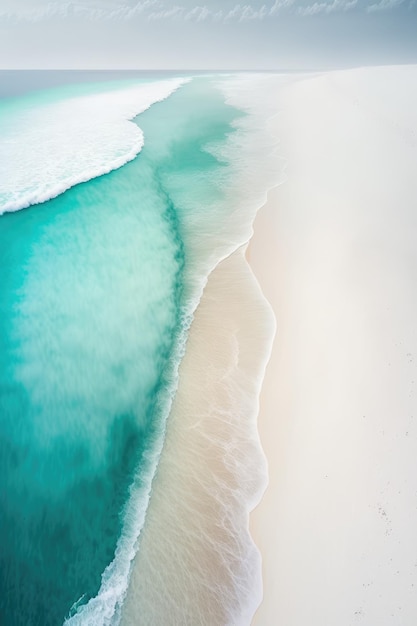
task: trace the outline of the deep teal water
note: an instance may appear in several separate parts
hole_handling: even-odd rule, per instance
[[[204,229],[219,218],[206,215],[212,206],[220,210],[227,164],[205,148],[209,144],[225,142],[239,113],[226,105],[209,78],[196,79],[162,102],[154,105],[136,120],[145,134],[145,147],[135,160],[116,171],[77,186],[49,202],[0,217],[0,621],[8,626],[45,626],[62,624],[72,605],[82,597],[84,603],[97,594],[104,569],[112,561],[124,522],[124,509],[133,480],[137,489],[149,468],[148,456],[161,432],[163,397],[169,392],[179,332],[191,297],[196,253],[193,237],[204,239]]]

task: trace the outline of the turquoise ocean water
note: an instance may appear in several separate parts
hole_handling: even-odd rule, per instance
[[[195,300],[214,259],[231,245],[227,222],[236,218],[226,201],[232,175],[224,147],[229,144],[244,113],[226,104],[214,77],[197,77],[135,118],[145,142],[137,157],[115,171],[74,186],[51,200],[0,217],[0,622],[9,626],[52,626],[68,622],[103,624],[117,618],[146,508],[171,398],[175,388],[175,375]],[[88,83],[81,86],[66,86],[0,101],[0,128],[19,123],[15,111],[29,111],[35,99],[41,116],[43,105],[107,90]],[[92,599],[103,604],[103,586],[114,593],[104,618],[83,622],[83,607]],[[42,159],[42,146],[34,144],[26,147]],[[119,89],[113,81],[110,92]]]

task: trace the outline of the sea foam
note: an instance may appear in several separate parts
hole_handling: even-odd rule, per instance
[[[93,94],[33,103],[30,97],[11,107],[8,102],[0,120],[0,214],[18,210],[54,198],[73,186],[109,172],[122,166],[137,156],[144,144],[143,134],[139,127],[129,121],[155,103],[164,100],[189,79],[175,78]]]

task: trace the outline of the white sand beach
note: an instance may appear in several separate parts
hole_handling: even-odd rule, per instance
[[[258,426],[269,465],[269,485],[262,501],[251,516],[251,529],[263,559],[264,599],[253,621],[254,626],[349,626],[354,624],[412,626],[417,623],[417,209],[417,66],[404,66],[336,72],[292,84],[283,91],[276,120],[282,141],[281,151],[287,160],[287,182],[269,194],[268,204],[259,212],[251,245],[250,263],[277,317],[277,336],[264,382]]]

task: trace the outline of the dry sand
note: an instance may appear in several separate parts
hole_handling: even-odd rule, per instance
[[[417,97],[417,67],[391,67],[338,72],[291,85],[282,95],[279,119],[283,154],[288,160],[286,183],[271,193],[256,221],[250,256],[251,265],[277,317],[277,337],[262,389],[259,431],[269,463],[270,482],[265,496],[251,517],[252,532],[263,556],[264,600],[253,621],[254,626],[386,626],[414,626],[417,622]]]

